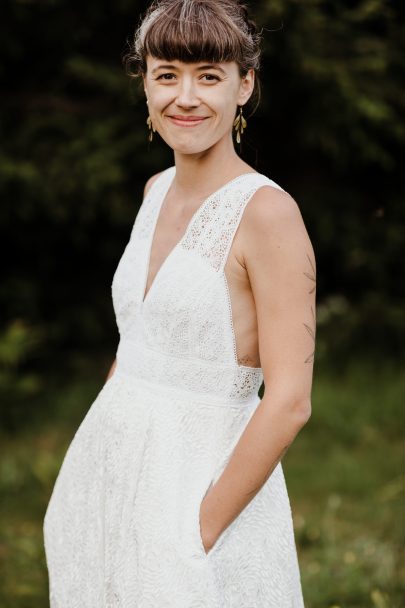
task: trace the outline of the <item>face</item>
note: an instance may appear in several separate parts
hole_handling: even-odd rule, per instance
[[[147,56],[147,73],[143,76],[145,93],[148,103],[148,109],[154,128],[171,148],[182,153],[197,153],[206,150],[224,138],[231,138],[234,119],[236,115],[237,105],[244,105],[252,93],[254,85],[254,69],[249,70],[245,78],[240,78],[238,64],[234,61],[214,64],[206,62],[188,64],[177,60],[167,61]]]

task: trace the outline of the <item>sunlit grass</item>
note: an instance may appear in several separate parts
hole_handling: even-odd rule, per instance
[[[405,489],[402,407],[405,390],[405,376],[394,369],[382,368],[378,373],[359,364],[349,366],[346,373],[333,374],[324,370],[315,372],[311,417],[284,458],[283,465],[291,500],[306,608],[400,608],[405,605],[405,561],[404,557],[405,537],[403,510]],[[1,437],[0,459],[0,606],[6,608],[44,608],[48,606],[48,585],[42,534],[43,515],[63,457],[78,425],[102,385],[100,379],[85,380],[79,376],[65,387],[51,382],[42,403],[32,404],[39,409],[36,422],[25,426],[19,434]]]

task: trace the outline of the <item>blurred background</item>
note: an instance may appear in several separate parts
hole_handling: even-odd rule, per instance
[[[262,101],[256,112],[249,117],[241,157],[277,182],[297,200],[317,259],[317,334],[311,418],[283,460],[292,506],[306,608],[397,608],[405,606],[404,429],[405,372],[404,257],[405,48],[404,3],[379,0],[267,0],[247,3],[263,32]],[[57,473],[74,433],[102,386],[119,343],[111,299],[111,281],[130,234],[148,176],[173,164],[172,152],[157,134],[148,146],[145,103],[141,88],[127,77],[120,60],[147,3],[132,1],[3,0],[1,14],[0,212],[3,271],[0,286],[0,417],[0,607],[40,608],[48,606],[48,584],[42,536],[43,517]]]

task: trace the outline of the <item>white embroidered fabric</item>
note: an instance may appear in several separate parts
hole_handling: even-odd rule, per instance
[[[260,400],[258,391],[263,379],[261,368],[246,367],[238,363],[229,292],[224,269],[232,242],[246,206],[259,186],[281,187],[261,173],[246,173],[232,180],[208,197],[194,214],[182,238],[163,263],[144,299],[153,234],[164,198],[176,173],[174,165],[162,173],[152,184],[137,215],[131,235],[113,278],[112,297],[120,336],[116,370],[99,393],[79,427],[65,455],[44,517],[44,541],[48,569],[50,607],[58,608],[304,608],[290,503],[281,463],[246,508],[222,533],[211,550],[206,554],[201,537],[199,516],[201,501],[223,471],[241,435]]]

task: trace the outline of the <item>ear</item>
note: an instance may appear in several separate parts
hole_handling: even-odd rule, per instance
[[[243,106],[248,100],[252,94],[254,89],[255,79],[255,72],[252,67],[243,78],[242,76],[241,82],[239,88],[239,92],[237,100],[237,104]]]

